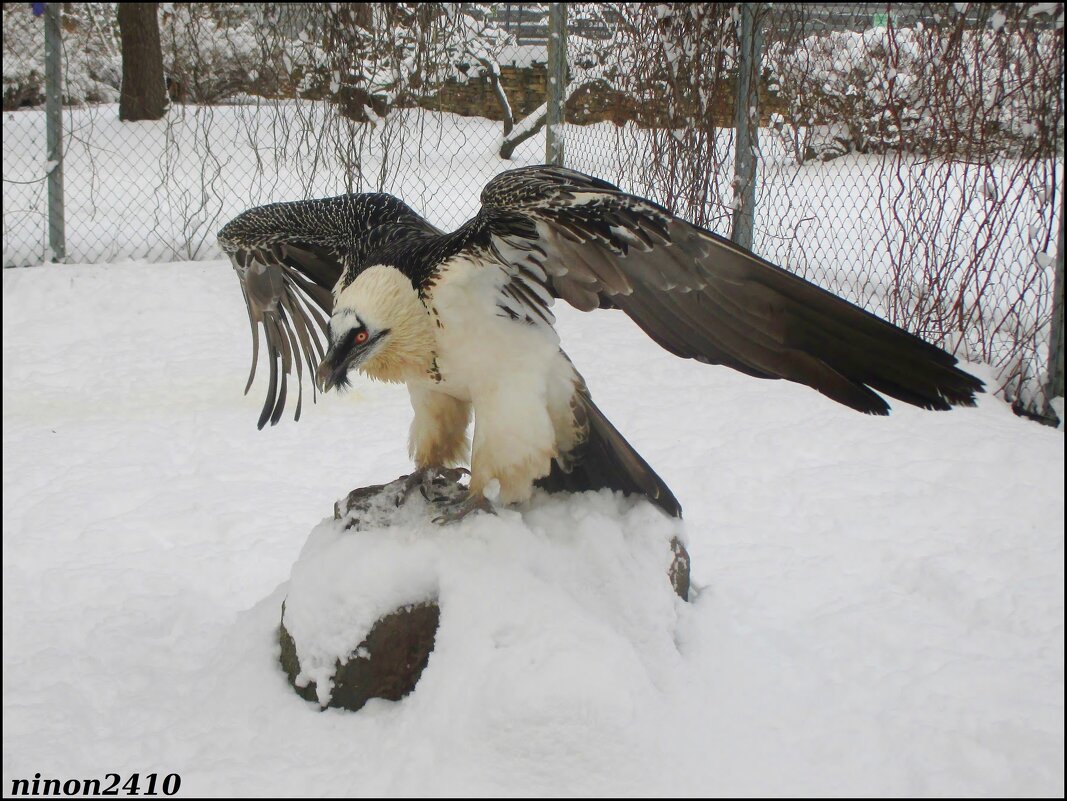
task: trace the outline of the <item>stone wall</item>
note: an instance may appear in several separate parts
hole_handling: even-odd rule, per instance
[[[647,106],[641,107],[629,96],[617,91],[605,82],[591,84],[577,90],[567,103],[566,120],[571,123],[586,124],[608,121],[620,125],[634,120],[639,124],[664,125],[662,109]],[[497,120],[504,119],[501,105],[487,77],[478,75],[464,82],[450,81],[435,95],[420,99],[419,105],[426,108],[454,113],[463,116],[474,116]],[[546,96],[547,73],[544,64],[523,67],[505,66],[500,67],[500,81],[506,92],[517,122],[545,102]],[[734,87],[731,81],[714,93],[716,118],[725,126],[732,124]],[[763,86],[760,93],[762,125],[768,124],[770,114],[781,109],[776,97]]]
[[[448,81],[435,96],[423,98],[420,104],[425,107],[471,117],[475,116],[496,120],[503,120],[503,110],[487,77],[483,75],[470,78],[462,84],[454,80]],[[547,75],[544,64],[527,67],[501,66],[500,71],[500,80],[517,121],[545,102]]]

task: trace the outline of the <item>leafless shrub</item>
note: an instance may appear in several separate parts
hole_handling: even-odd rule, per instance
[[[881,26],[861,31],[817,31],[807,6],[783,8],[784,23],[774,29],[768,59],[773,99],[781,110],[772,129],[785,139],[798,164],[852,153],[880,155],[878,162],[868,162],[864,191],[877,193],[878,249],[887,255],[888,276],[878,264],[856,264],[868,284],[888,278],[881,311],[891,320],[972,360],[989,362],[998,369],[1000,389],[1008,400],[1034,403],[1051,309],[1051,256],[1056,226],[1056,159],[1063,159],[1063,49],[1062,4],[974,4],[887,5]]]
[[[713,221],[729,212],[730,163],[729,141],[732,128],[732,80],[737,39],[735,28],[736,5],[716,3],[617,3],[580,6],[588,13],[598,14],[616,35],[587,56],[602,63],[600,77],[614,88],[622,102],[630,102],[637,125],[619,129],[624,151],[648,154],[632,165],[632,183],[673,211],[678,211],[699,224],[712,226]]]

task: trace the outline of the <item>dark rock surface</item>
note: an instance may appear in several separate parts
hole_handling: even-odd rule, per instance
[[[668,571],[668,576],[676,594],[684,601],[688,601],[688,595],[690,587],[690,557],[684,546],[677,538],[673,538],[670,543],[673,555],[673,559]]]
[[[404,607],[380,619],[365,638],[345,662],[338,661],[333,678],[333,688],[327,706],[355,711],[361,709],[371,697],[397,701],[413,691],[429,659],[439,622],[439,607],[433,603],[422,603]],[[282,621],[279,631],[282,666],[296,692],[307,701],[317,701],[317,687],[313,681],[303,688],[296,685],[296,678],[300,671],[295,643],[285,627],[283,603]]]

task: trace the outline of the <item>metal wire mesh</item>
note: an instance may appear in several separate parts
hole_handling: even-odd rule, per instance
[[[761,80],[740,108],[750,107],[761,119],[753,146],[757,164],[753,251],[965,358],[994,366],[997,391],[1023,409],[1045,405],[1057,254],[1063,203],[1062,4],[855,4],[763,4],[758,14],[762,41]],[[620,122],[567,126],[567,164],[608,177],[721,234],[731,236],[741,200],[736,180],[736,77],[741,70],[738,8],[681,4],[617,5],[614,14],[591,4],[585,12],[614,22],[610,41],[598,51],[603,59],[574,80],[608,86]],[[571,65],[587,57],[588,42],[571,46]]]
[[[458,47],[449,73],[434,76],[435,86],[418,97],[403,97],[396,86],[387,87],[388,113],[376,112],[378,93],[352,99],[358,83],[368,78],[354,70],[343,75],[309,30],[317,10],[250,5],[237,17],[223,4],[177,4],[162,16],[162,38],[172,105],[163,119],[151,123],[119,121],[117,32],[111,22],[89,25],[87,4],[71,4],[64,22],[64,158],[68,262],[99,262],[132,259],[159,261],[219,257],[215,233],[229,219],[253,205],[356,191],[392,191],[442,228],[455,227],[477,212],[479,188],[504,168],[543,162],[544,131],[517,145],[509,160],[499,158],[502,133],[499,105],[475,47]],[[16,67],[5,71],[3,260],[5,267],[33,265],[48,259],[45,126],[42,92],[16,93],[16,85],[36,84],[44,69],[42,22],[22,3],[4,12],[5,65]],[[500,32],[498,45],[488,53],[498,74],[542,69],[527,99],[519,91],[512,100],[517,113],[525,113],[543,85],[544,47],[523,45],[507,38],[505,21],[487,22],[484,10],[481,23]],[[276,59],[286,62],[285,78],[266,77]],[[392,75],[370,77],[384,85],[413,77]],[[307,77],[312,66],[325,76],[325,88]],[[90,96],[82,88],[90,76],[101,86]],[[455,26],[473,24],[474,16],[448,21]],[[112,83],[98,80],[102,62]],[[8,72],[21,74],[21,81],[8,80]]]
[[[45,251],[47,241],[46,186],[47,179],[43,80],[44,76],[44,43],[43,20],[36,19],[26,10],[9,14],[5,3],[3,22],[4,104],[3,143],[3,267],[40,263]],[[35,77],[35,86],[18,91],[8,86],[7,75],[9,70]],[[24,104],[36,106],[32,113],[22,116],[9,113],[8,108]]]
[[[741,48],[738,4],[568,4],[564,163],[663,203],[691,220],[729,237],[742,204],[736,180],[736,114],[747,107],[757,116],[753,250],[934,342],[995,367],[1000,392],[1031,409],[1043,404],[1063,180],[1062,4],[759,4],[762,55],[750,97],[736,100]],[[444,229],[455,227],[476,212],[480,189],[495,173],[544,160],[547,3],[429,5],[433,4],[166,4],[160,22],[171,107],[159,122],[119,122],[121,62],[113,5],[64,4],[63,39],[66,246],[68,262],[217,258],[216,232],[229,218],[256,204],[354,191],[392,191]],[[43,97],[43,25],[26,4],[4,5],[3,266],[37,265],[49,259]]]
[[[839,4],[822,16],[806,6],[784,7],[766,24],[771,40],[767,56],[778,105],[760,143],[762,175],[757,188],[758,251],[876,313],[966,357],[995,367],[999,388],[1007,399],[1036,406],[1047,366],[1056,236],[1062,205],[1062,103],[1062,29],[1033,6],[1001,9],[991,4]]]

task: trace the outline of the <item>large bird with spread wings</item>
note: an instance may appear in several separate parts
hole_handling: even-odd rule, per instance
[[[782,378],[810,386],[839,403],[869,414],[888,414],[889,406],[879,393],[932,410],[972,404],[983,383],[957,367],[954,356],[778,267],[722,237],[677,218],[656,203],[623,192],[609,183],[568,169],[540,165],[503,172],[484,187],[479,214],[450,234],[438,230],[396,197],[386,194],[351,194],[327,199],[273,204],[248,210],[225,226],[218,237],[240,277],[253,331],[253,361],[246,392],[255,377],[262,328],[266,340],[269,386],[259,425],[278,423],[289,393],[286,379],[295,372],[298,385],[296,416],[301,415],[303,366],[323,390],[347,385],[350,370],[407,386],[414,411],[410,442],[417,482],[470,460],[469,497],[446,517],[452,520],[486,504],[486,493],[505,504],[527,500],[535,484],[553,490],[613,489],[646,496],[670,515],[681,516],[680,505],[667,486],[596,407],[578,371],[560,347],[551,308],[556,297],[581,310],[618,308],[662,347],[677,356],[727,366],[759,378]],[[474,414],[472,453],[466,434]]]

